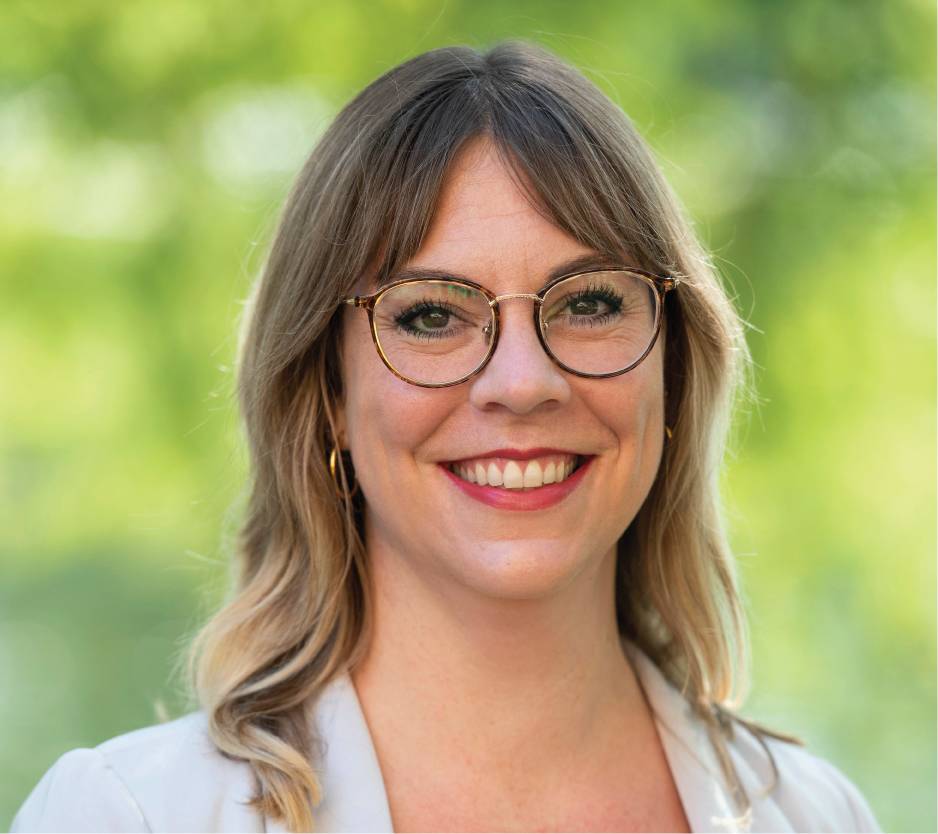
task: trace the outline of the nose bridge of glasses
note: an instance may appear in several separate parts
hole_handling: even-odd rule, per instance
[[[490,302],[490,306],[495,307],[500,302],[504,300],[515,299],[529,299],[537,303],[541,302],[541,298],[538,295],[530,293],[508,293],[494,297]]]
[[[508,293],[496,296],[489,301],[490,308],[493,312],[497,312],[499,302],[506,300],[532,300],[535,305],[535,313],[537,313],[538,306],[543,303],[542,297],[533,293]],[[482,329],[486,336],[492,336],[492,326],[498,318],[504,319],[504,317],[495,316],[492,323]]]

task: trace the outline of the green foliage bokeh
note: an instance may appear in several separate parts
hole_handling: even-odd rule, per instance
[[[363,85],[407,56],[451,42],[483,47],[508,36],[538,40],[578,65],[630,114],[688,207],[748,322],[761,402],[743,415],[723,480],[753,637],[754,685],[745,713],[800,735],[862,787],[886,830],[935,830],[935,12],[926,1],[584,3],[413,0],[301,2],[8,3],[0,7],[0,591],[0,818],[7,819],[59,754],[156,721],[157,699],[173,714],[184,706],[171,669],[182,644],[220,592],[246,466],[231,398],[237,320],[291,179],[329,119]]]

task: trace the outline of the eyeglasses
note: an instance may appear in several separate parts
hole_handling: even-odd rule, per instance
[[[420,387],[437,388],[460,384],[483,370],[499,343],[499,303],[511,299],[531,299],[534,303],[534,325],[544,351],[561,369],[582,377],[605,378],[623,374],[635,368],[651,351],[659,334],[666,293],[681,283],[678,277],[657,275],[640,269],[615,267],[593,269],[556,278],[537,293],[511,293],[498,296],[472,281],[416,277],[393,282],[373,294],[342,299],[342,303],[367,310],[374,344],[383,363],[399,379]]]

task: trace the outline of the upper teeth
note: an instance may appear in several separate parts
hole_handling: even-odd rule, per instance
[[[499,458],[462,461],[450,466],[451,470],[464,480],[481,485],[499,486],[509,489],[533,488],[565,480],[576,466],[576,455],[557,455],[523,461]]]

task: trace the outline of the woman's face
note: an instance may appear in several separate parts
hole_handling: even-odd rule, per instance
[[[382,552],[430,582],[453,582],[490,597],[528,599],[550,594],[606,558],[645,500],[658,469],[663,443],[663,332],[645,361],[626,374],[606,379],[587,379],[564,372],[544,353],[533,324],[531,299],[511,299],[500,302],[500,337],[496,351],[483,371],[463,384],[441,389],[418,388],[397,378],[382,364],[371,338],[365,311],[346,307],[342,346],[342,373],[345,395],[339,410],[340,436],[352,455],[355,473],[366,500],[366,541],[369,553]],[[488,139],[470,142],[453,163],[424,246],[407,266],[438,270],[472,279],[497,294],[537,292],[554,270],[576,258],[597,254],[542,217],[517,187]],[[517,466],[523,473],[533,452],[543,472],[553,461],[556,470],[572,454],[586,459],[588,464],[561,484],[519,490],[469,484],[448,468],[455,460],[475,472]],[[363,283],[359,295],[374,291]]]

